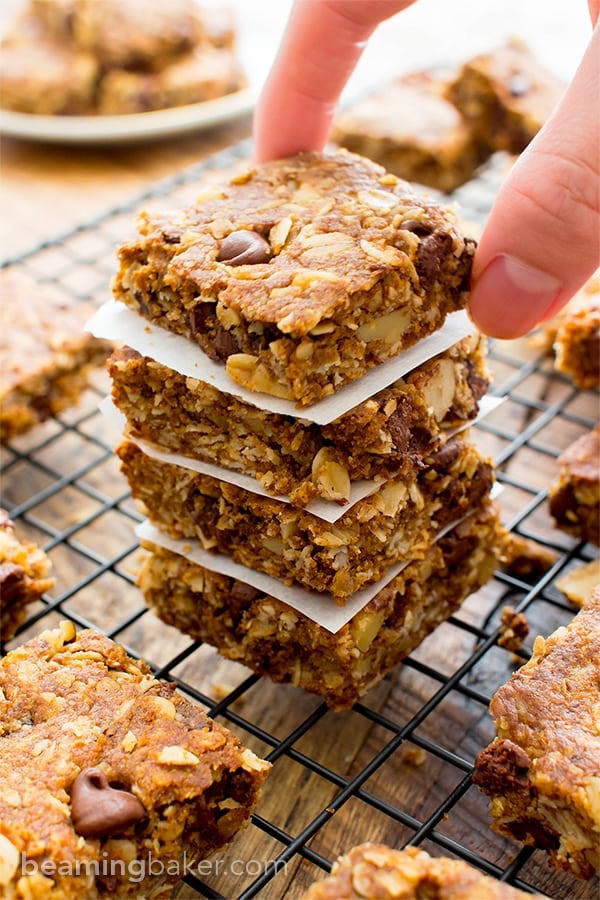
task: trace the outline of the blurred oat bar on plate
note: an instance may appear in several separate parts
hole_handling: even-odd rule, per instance
[[[541,342],[548,352],[554,354],[554,364],[556,369],[570,377],[575,385],[582,389],[594,389],[600,385],[600,273],[598,273],[574,296],[560,312],[543,326],[541,332]]]
[[[304,506],[317,496],[342,502],[349,500],[351,484],[362,479],[385,479],[407,473],[444,443],[450,429],[467,424],[478,414],[480,399],[488,388],[490,376],[485,363],[485,341],[472,335],[451,347],[329,424],[320,426],[304,420],[261,410],[198,379],[189,378],[128,348],[116,350],[109,360],[113,401],[127,419],[126,434],[149,442],[167,451],[208,462],[256,478],[269,493],[288,495],[293,503]]]
[[[142,502],[152,523],[174,538],[198,540],[205,550],[223,554],[241,564],[277,578],[288,584],[296,583],[314,591],[331,594],[336,602],[343,603],[356,591],[381,579],[392,564],[404,559],[424,556],[439,530],[478,508],[493,486],[493,466],[467,439],[453,438],[409,475],[385,482],[377,492],[357,502],[334,523],[272,498],[267,498],[228,483],[149,456],[131,441],[122,442],[116,450],[134,497]]]
[[[167,4],[150,0],[31,0],[31,10],[57,38],[92,54],[104,69],[118,67],[152,70],[161,68],[179,54],[194,47],[203,36],[201,13],[195,0],[169,0]]]
[[[600,586],[567,627],[561,627],[545,640],[540,636],[535,639],[532,658],[497,691],[489,708],[496,725],[496,739],[477,756],[474,782],[492,798],[490,808],[494,830],[548,852],[552,864],[582,878],[600,874],[600,739],[598,715],[600,707],[600,590]]]
[[[134,71],[123,68],[114,68],[107,72],[101,82],[98,93],[98,112],[102,115],[132,114],[202,102],[215,99],[242,89],[247,86],[247,81],[235,54],[227,50],[200,45],[171,62],[159,71],[152,72]]]
[[[210,570],[173,551],[147,542],[143,545],[150,551],[137,579],[147,604],[163,621],[190,636],[215,646],[222,656],[237,661],[276,682],[288,682],[323,697],[331,709],[348,709],[456,610],[466,597],[489,580],[495,565],[499,523],[494,506],[483,500],[474,513],[427,550],[426,558],[412,561],[335,634],[289,605],[242,582]]]
[[[253,390],[296,401],[301,408],[323,398],[440,328],[449,313],[465,307],[474,246],[462,233],[452,213],[413,192],[410,186],[371,162],[342,150],[331,154],[306,154],[257,166],[207,190],[192,207],[168,214],[143,214],[139,220],[139,238],[120,247],[120,270],[114,283],[114,296],[154,324],[197,342],[210,357],[223,361],[231,381]]]
[[[46,33],[40,23],[31,16],[23,16],[17,20],[4,36],[0,45],[0,107],[26,113],[45,115],[74,115],[86,113],[93,105],[99,72],[98,63],[92,54],[57,40]]]
[[[26,618],[28,605],[40,599],[42,595],[53,587],[55,580],[50,574],[51,564],[44,551],[33,542],[23,539],[17,534],[13,523],[4,509],[0,508],[0,638],[4,643],[14,636],[17,629]]]
[[[503,46],[470,59],[464,63],[453,82],[449,84],[446,96],[462,114],[471,127],[477,139],[488,146],[491,150],[519,154],[535,136],[552,112],[567,86],[540,62],[524,42],[515,38]]]
[[[337,144],[371,159],[401,178],[422,184],[449,193],[473,177],[478,167],[488,155],[487,145],[473,131],[470,125],[444,94],[454,74],[452,70],[434,69],[400,77],[337,114],[332,133],[332,140]]]
[[[424,900],[429,897],[439,900],[524,900],[535,895],[518,890],[486,875],[462,860],[443,857],[432,857],[424,851],[415,847],[398,850],[379,844],[367,843],[354,847],[335,862],[329,876],[313,884],[302,896],[301,900],[388,900]]]
[[[578,539],[588,541],[600,546],[600,426],[596,426],[593,430],[582,435],[562,453],[558,460],[559,468],[558,479],[549,487],[549,508],[557,527]]]
[[[0,321],[2,328],[0,339],[0,439],[6,441],[28,430],[76,402],[88,384],[91,371],[104,363],[112,349],[112,345],[83,332],[83,327],[94,308],[91,304],[39,285],[32,279],[6,268],[0,275]]]
[[[189,866],[225,846],[248,821],[270,766],[241,744],[237,737],[207,716],[202,708],[184,698],[171,683],[154,679],[147,664],[129,657],[123,648],[91,629],[76,633],[71,622],[63,622],[57,630],[47,631],[6,655],[0,664],[0,731],[2,735],[0,811],[0,890],[5,897],[42,898],[154,897],[161,884],[181,879]]]

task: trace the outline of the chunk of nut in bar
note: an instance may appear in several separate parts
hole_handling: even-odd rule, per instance
[[[63,622],[57,630],[47,631],[6,655],[0,664],[0,896],[13,898],[152,897],[160,886],[184,876],[186,869],[227,844],[248,820],[269,767],[234,736],[176,691],[173,684],[154,679],[147,664],[130,658],[122,647],[90,629],[77,634],[71,622]]]
[[[454,214],[369,160],[342,150],[335,153],[311,153],[259,165],[205,190],[192,207],[168,214],[143,213],[139,220],[139,237],[119,248],[120,269],[114,283],[114,296],[155,324],[198,343],[211,358],[224,363],[231,381],[252,390],[296,401],[300,407],[313,404],[440,328],[448,314],[465,307],[475,242],[463,235]]]

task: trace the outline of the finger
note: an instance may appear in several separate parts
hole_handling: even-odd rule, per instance
[[[363,50],[370,35],[380,22],[410,5],[415,0],[368,0],[362,3],[355,0],[296,0],[277,56],[259,99],[254,120],[255,156],[260,161],[287,156],[301,151],[322,149],[327,141],[333,116],[338,99]]]
[[[470,312],[475,324],[488,335],[504,338],[513,338],[524,334],[560,309],[591,276],[600,263],[600,25],[595,32],[573,81],[555,112],[515,165],[499,193],[485,228],[475,257]]]
[[[588,4],[592,25],[594,26],[597,24],[598,18],[600,15],[600,0],[588,0]]]

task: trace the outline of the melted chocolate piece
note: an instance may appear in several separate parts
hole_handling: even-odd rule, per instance
[[[122,832],[146,817],[146,811],[140,801],[131,792],[111,787],[105,774],[99,767],[92,767],[81,771],[73,783],[71,793],[71,816],[74,829],[78,835],[89,838],[96,838],[114,835]]]
[[[217,260],[232,266],[251,264],[265,263],[270,260],[272,253],[269,243],[259,234],[253,231],[240,230],[231,233],[221,242]]]

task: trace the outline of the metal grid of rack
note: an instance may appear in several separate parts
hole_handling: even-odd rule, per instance
[[[487,708],[492,693],[529,654],[534,634],[548,634],[575,613],[554,584],[558,575],[593,558],[594,550],[554,529],[547,511],[547,491],[560,451],[595,423],[597,404],[595,394],[576,390],[532,340],[490,345],[489,362],[495,377],[493,392],[507,397],[499,409],[476,425],[476,440],[496,461],[503,522],[517,534],[534,539],[554,554],[555,564],[534,582],[497,571],[493,579],[348,713],[330,713],[321,701],[289,686],[273,685],[159,622],[145,607],[134,580],[141,556],[133,531],[142,516],[131,499],[112,450],[115,443],[97,407],[109,387],[105,373],[99,371],[79,405],[2,448],[2,501],[20,533],[42,545],[52,561],[57,587],[32,609],[12,647],[67,616],[79,627],[94,627],[123,644],[132,655],[143,655],[158,676],[175,680],[182,691],[235,731],[249,746],[275,764],[260,806],[249,827],[221,857],[187,876],[175,892],[179,897],[234,898],[295,898],[353,844],[372,839],[394,846],[419,845],[435,854],[451,854],[508,883],[557,898],[593,897],[598,887],[550,870],[543,854],[504,840],[490,831],[486,800],[470,782],[475,753],[493,736]],[[100,302],[108,298],[117,244],[131,232],[135,209],[148,205],[177,206],[192,200],[200,181],[248,156],[246,142],[177,174],[98,219],[5,263],[67,295]],[[500,160],[455,195],[466,221],[483,221],[504,169]],[[498,646],[500,610],[508,604],[527,615],[532,633],[517,653]]]

